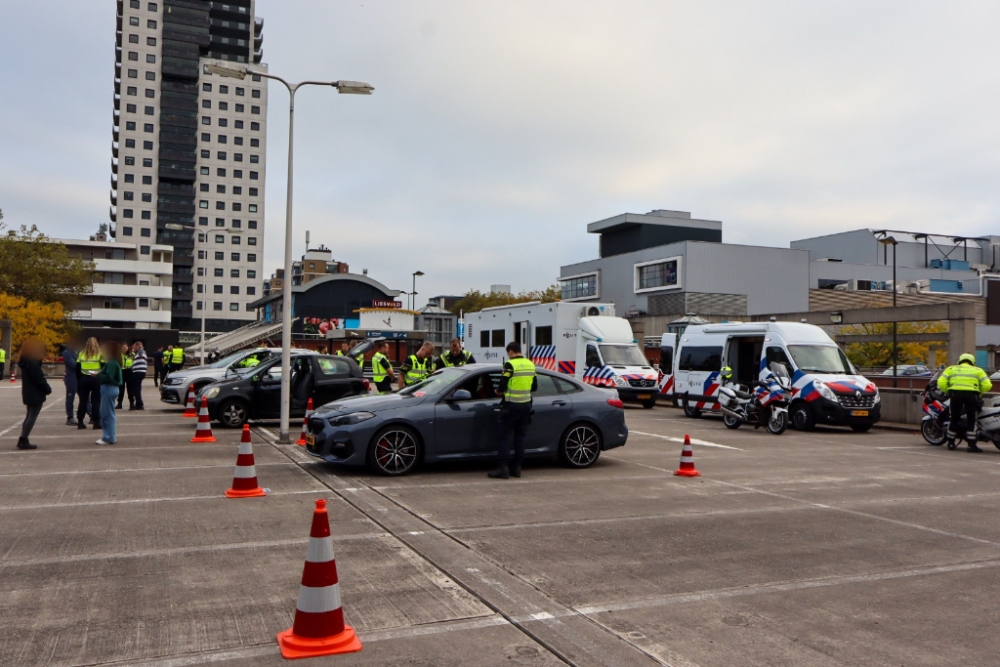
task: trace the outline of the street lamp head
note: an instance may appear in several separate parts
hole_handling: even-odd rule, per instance
[[[421,277],[425,275],[424,272],[420,271],[417,271],[413,273],[414,276]]]
[[[210,73],[222,76],[240,79],[245,79],[247,75],[247,69],[244,67],[233,67],[221,65],[214,63],[210,63],[205,66],[206,71]]]
[[[367,83],[355,81],[337,81],[330,84],[337,89],[340,94],[350,94],[371,95],[374,90],[374,87]]]

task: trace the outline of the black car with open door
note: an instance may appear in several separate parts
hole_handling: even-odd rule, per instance
[[[278,419],[280,415],[282,370],[280,358],[275,358],[233,378],[214,383],[204,388],[196,397],[196,404],[200,405],[202,395],[207,398],[209,413],[212,419],[225,427],[238,428],[248,421]],[[312,398],[315,407],[348,397],[368,394],[368,386],[357,363],[353,359],[343,356],[315,355],[293,356],[291,363],[291,399],[290,414],[292,418],[305,416],[308,400]]]

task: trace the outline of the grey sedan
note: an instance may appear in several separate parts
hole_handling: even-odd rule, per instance
[[[502,369],[499,364],[477,364],[440,370],[425,381],[394,394],[350,398],[322,406],[308,419],[307,453],[331,463],[360,466],[365,464],[374,472],[386,475],[406,475],[422,462],[495,458],[497,453],[495,430],[501,400],[495,395]],[[557,456],[568,468],[586,468],[596,463],[601,451],[624,445],[628,435],[622,403],[615,391],[587,386],[562,374],[538,370],[538,389],[533,395],[534,413],[525,444],[527,457]]]

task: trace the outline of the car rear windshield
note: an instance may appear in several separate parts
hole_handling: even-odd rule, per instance
[[[788,349],[798,369],[804,373],[851,374],[856,373],[848,360],[838,347],[834,346],[808,345],[789,345]]]
[[[600,345],[600,349],[603,360],[606,365],[636,365],[645,366],[650,363],[636,345]]]

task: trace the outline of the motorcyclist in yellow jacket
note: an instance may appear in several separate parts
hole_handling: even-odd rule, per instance
[[[992,383],[984,370],[976,366],[975,358],[972,354],[964,353],[959,358],[959,363],[945,369],[938,380],[938,389],[949,396],[951,416],[947,433],[948,449],[956,449],[958,440],[963,433],[970,453],[983,451],[977,446],[976,428],[977,414],[982,404],[981,396],[992,388]]]

